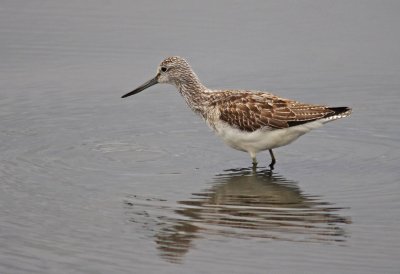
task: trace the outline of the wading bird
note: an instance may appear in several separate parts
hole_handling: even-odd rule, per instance
[[[177,56],[167,58],[158,66],[156,76],[134,90],[122,96],[124,98],[138,93],[158,83],[165,83],[174,85],[183,97],[188,105],[193,111],[201,116],[214,131],[226,144],[235,149],[249,153],[252,160],[253,168],[257,166],[256,154],[261,151],[268,150],[271,157],[270,169],[273,169],[276,161],[272,149],[287,145],[311,130],[319,127],[328,122],[351,115],[351,107],[333,107],[301,103],[294,100],[281,98],[270,93],[251,90],[215,90],[209,89],[203,85],[186,60]]]

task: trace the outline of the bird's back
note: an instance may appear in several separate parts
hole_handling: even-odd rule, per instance
[[[228,124],[233,127],[243,131],[252,132],[261,128],[265,128],[270,130],[287,128],[322,119],[329,121],[344,117],[350,115],[351,109],[347,107],[330,107],[322,105],[307,104],[292,100],[279,97],[270,93],[255,91],[235,90],[213,91],[209,96],[209,106],[216,109],[220,120]]]

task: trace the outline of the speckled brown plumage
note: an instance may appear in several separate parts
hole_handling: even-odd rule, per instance
[[[271,130],[286,128],[294,126],[339,114],[348,111],[348,108],[332,108],[324,106],[308,104],[304,104],[296,101],[280,98],[274,95],[267,93],[244,91],[240,91],[232,92],[227,91],[217,93],[219,96],[214,97],[216,100],[209,104],[217,108],[220,114],[219,118],[232,126],[241,130],[251,132],[263,128],[267,128]],[[216,99],[215,97],[221,97]]]

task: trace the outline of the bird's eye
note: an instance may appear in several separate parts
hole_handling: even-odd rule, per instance
[[[168,71],[167,70],[167,68],[165,67],[161,67],[161,71],[164,72]]]

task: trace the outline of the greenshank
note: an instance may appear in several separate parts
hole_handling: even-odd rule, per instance
[[[200,115],[213,130],[228,145],[234,149],[249,153],[254,169],[257,165],[256,154],[261,151],[268,150],[271,157],[270,169],[273,169],[276,162],[272,149],[287,145],[309,131],[320,127],[328,122],[349,116],[352,108],[346,107],[331,107],[323,105],[308,104],[289,99],[282,98],[267,92],[248,90],[218,90],[210,89],[204,86],[185,59],[177,56],[165,58],[158,67],[156,76],[132,91],[122,96],[124,98],[138,93],[158,83],[165,83],[174,85],[183,97],[188,105],[195,113]]]

